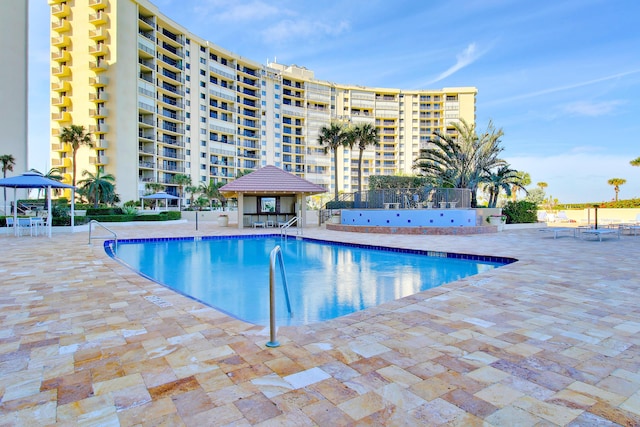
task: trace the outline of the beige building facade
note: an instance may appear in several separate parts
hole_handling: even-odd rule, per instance
[[[7,171],[7,177],[21,174],[27,171],[28,155],[28,112],[27,107],[28,85],[28,61],[27,57],[28,33],[28,2],[24,0],[8,0],[2,3],[3,10],[0,16],[0,59],[5,66],[0,69],[0,92],[2,96],[2,114],[0,114],[0,124],[3,132],[0,138],[0,155],[11,155],[14,159],[13,172]],[[9,211],[9,203],[13,201],[13,191],[7,191],[8,202],[4,200],[5,191],[0,190],[0,213],[5,210]],[[23,193],[18,197],[25,197]]]
[[[162,14],[154,4],[144,0],[88,0],[70,5],[62,0],[48,0],[51,8],[52,112],[51,165],[62,168],[66,182],[71,182],[72,149],[59,141],[60,129],[70,125],[82,125],[93,134],[94,147],[81,147],[77,155],[77,171],[100,169],[115,176],[121,201],[138,200],[150,183],[161,183],[169,193],[178,195],[180,186],[174,182],[176,175],[189,175],[194,186],[213,181],[227,183],[241,173],[273,165],[333,191],[335,184],[342,193],[357,190],[357,150],[338,150],[339,170],[334,172],[332,158],[317,142],[318,130],[334,121],[352,124],[366,122],[378,127],[381,144],[366,151],[363,163],[363,188],[371,175],[411,174],[413,162],[420,148],[428,143],[434,131],[453,132],[452,123],[462,118],[473,124],[477,89],[471,87],[446,88],[434,90],[402,90],[343,85],[316,79],[313,71],[301,67],[251,61],[199,37]]]

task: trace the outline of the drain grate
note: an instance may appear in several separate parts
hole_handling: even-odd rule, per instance
[[[145,296],[144,298],[148,301],[162,308],[164,308],[172,306],[173,305],[169,302],[159,297],[154,295],[149,295],[151,296]]]

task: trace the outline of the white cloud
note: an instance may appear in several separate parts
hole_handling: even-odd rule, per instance
[[[321,38],[325,36],[336,36],[349,30],[351,24],[347,21],[342,21],[335,23],[325,23],[303,19],[301,20],[283,20],[263,31],[263,35],[268,42],[281,42],[289,39],[312,38]]]
[[[571,115],[595,117],[608,115],[614,111],[620,105],[624,104],[624,102],[620,100],[613,100],[615,101],[598,102],[580,101],[564,105],[561,108],[564,112]]]
[[[462,52],[456,55],[456,63],[451,67],[437,76],[436,78],[426,83],[431,84],[439,81],[453,74],[463,68],[471,64],[487,53],[489,49],[478,50],[477,45],[474,41],[466,47]]]

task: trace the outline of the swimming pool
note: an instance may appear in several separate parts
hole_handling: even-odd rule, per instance
[[[114,254],[108,241],[104,243],[107,252],[143,275],[168,287],[247,322],[264,325],[269,324],[269,254],[276,245],[280,245],[284,261],[293,316],[287,311],[280,275],[277,271],[277,324],[282,325],[298,325],[324,321],[400,298],[468,276],[480,273],[514,261],[507,258],[472,256],[329,242],[305,238],[281,239],[279,235],[256,236],[217,236],[197,238],[119,240]]]

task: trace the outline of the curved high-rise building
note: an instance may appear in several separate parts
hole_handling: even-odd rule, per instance
[[[117,190],[122,201],[137,200],[149,182],[165,184],[167,193],[177,194],[179,186],[174,182],[175,175],[190,175],[193,184],[230,181],[238,174],[272,164],[332,190],[335,184],[340,191],[351,192],[357,189],[357,151],[338,150],[339,170],[334,172],[331,159],[317,143],[318,130],[333,120],[351,123],[370,123],[379,129],[380,144],[365,151],[363,163],[363,187],[370,175],[410,174],[419,149],[429,142],[433,131],[454,132],[451,124],[461,118],[474,123],[476,90],[472,87],[445,88],[438,90],[410,90],[343,85],[316,79],[312,71],[302,67],[253,62],[199,37],[162,14],[155,5],[145,0],[95,0],[75,1],[72,6],[63,0],[49,0],[51,11],[52,166],[62,169],[66,182],[71,182],[72,149],[58,139],[61,129],[72,124],[83,126],[92,133],[93,147],[81,146],[76,155],[78,180],[83,169],[93,172],[98,168],[116,177]]]

